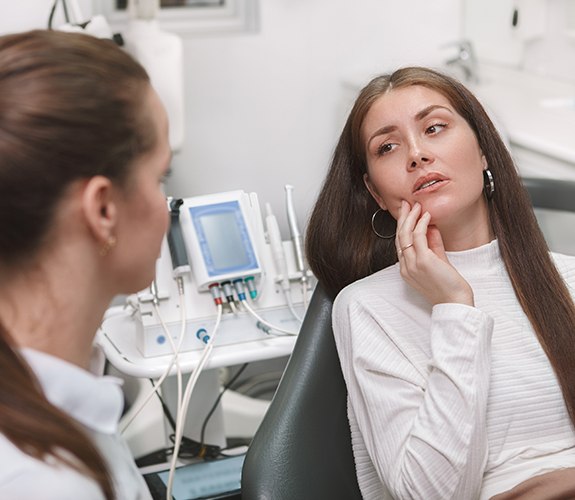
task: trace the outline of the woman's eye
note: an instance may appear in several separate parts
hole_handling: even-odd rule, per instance
[[[377,148],[377,155],[380,156],[384,155],[389,152],[392,151],[394,145],[390,143],[384,143]]]
[[[432,125],[426,129],[426,133],[431,135],[436,134],[446,127],[448,125],[444,123],[437,123]]]

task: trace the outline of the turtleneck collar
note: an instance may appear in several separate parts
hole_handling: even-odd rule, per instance
[[[459,270],[464,270],[467,275],[479,273],[485,273],[491,270],[495,270],[501,268],[503,264],[498,243],[496,239],[487,244],[467,250],[454,252],[445,252],[451,264]]]

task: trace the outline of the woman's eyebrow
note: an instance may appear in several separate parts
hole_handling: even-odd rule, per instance
[[[398,128],[394,125],[386,125],[376,130],[369,138],[367,142],[368,147],[372,140],[378,136],[386,134],[393,131],[397,129]]]
[[[452,114],[453,114],[452,110],[449,108],[445,106],[439,105],[430,105],[418,112],[415,116],[415,120],[420,120],[424,118],[428,115],[433,111],[437,109],[440,109],[445,110]]]

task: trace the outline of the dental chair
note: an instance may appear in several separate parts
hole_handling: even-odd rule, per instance
[[[242,470],[241,495],[243,500],[361,500],[352,452],[350,431],[347,416],[347,393],[333,337],[331,317],[332,301],[318,283],[313,294],[296,343],[276,392],[268,410],[249,447]]]
[[[534,208],[541,208],[562,211],[575,212],[575,181],[544,178],[531,178],[525,177],[521,180],[527,189],[531,198]]]
[[[575,255],[575,234],[567,229],[575,226],[575,181],[544,178],[526,178],[521,179],[531,198],[532,203],[541,228],[551,249],[560,253]]]

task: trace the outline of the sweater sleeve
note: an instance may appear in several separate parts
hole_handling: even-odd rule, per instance
[[[405,339],[413,340],[413,322],[405,322],[407,331],[393,331],[381,321],[380,310],[376,313],[347,293],[334,304],[334,331],[350,402],[367,449],[381,480],[396,499],[475,499],[480,491],[487,454],[486,413],[490,367],[490,345],[493,323],[490,317],[475,308],[458,304],[441,304],[434,307],[431,319],[431,331],[427,333],[431,356],[426,367],[410,358],[410,349],[405,347]]]

